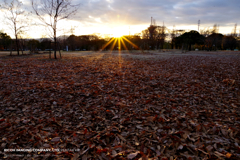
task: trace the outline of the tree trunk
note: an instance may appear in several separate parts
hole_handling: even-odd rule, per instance
[[[57,47],[57,40],[55,36],[54,39],[54,58],[57,59],[56,53]]]
[[[19,55],[19,47],[18,38],[16,34],[16,43],[17,51],[17,55]]]
[[[12,38],[11,41],[11,45],[10,56],[12,56]]]
[[[56,27],[54,30],[54,58],[57,59],[56,52],[57,48],[57,44],[56,31]]]
[[[21,42],[20,45],[21,51],[23,56],[23,42]]]

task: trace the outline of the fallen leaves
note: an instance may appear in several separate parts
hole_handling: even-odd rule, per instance
[[[240,159],[240,114],[239,110],[240,104],[240,93],[239,89],[240,79],[240,59],[228,57],[183,56],[176,58],[153,60],[138,60],[130,57],[121,59],[117,56],[106,54],[100,59],[92,57],[69,57],[56,61],[44,60],[36,57],[11,59],[0,59],[1,66],[0,71],[1,78],[0,83],[0,158],[7,154],[2,150],[18,148],[22,149],[33,148],[51,148],[54,152],[29,153],[32,157],[36,156],[65,158],[80,159],[204,159]]]

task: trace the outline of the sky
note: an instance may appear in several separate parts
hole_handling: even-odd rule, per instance
[[[73,16],[66,20],[63,20],[58,23],[58,36],[64,34],[71,34],[80,35],[95,34],[104,35],[106,34],[114,36],[141,33],[141,31],[147,29],[151,22],[151,16],[155,20],[157,25],[164,25],[171,30],[175,25],[175,29],[198,30],[198,22],[200,19],[200,29],[212,28],[214,24],[219,25],[219,32],[224,34],[231,33],[236,23],[240,25],[240,5],[239,0],[72,0],[72,4],[80,4],[77,13]],[[29,22],[29,27],[26,32],[26,36],[32,38],[40,38],[49,35],[46,29],[41,26],[31,26],[39,21],[33,13],[28,16]],[[12,36],[12,33],[5,24],[5,20],[1,11],[0,16],[1,24],[0,29]],[[22,9],[30,12],[32,11],[31,0],[22,0],[23,4]],[[1,4],[4,0],[0,0]],[[240,26],[237,31],[239,33]],[[10,2],[12,0],[6,0]]]

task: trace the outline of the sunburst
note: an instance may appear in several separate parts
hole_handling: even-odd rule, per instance
[[[106,47],[110,46],[110,52],[111,54],[113,50],[117,48],[116,47],[117,45],[118,53],[119,68],[121,71],[122,67],[122,61],[123,63],[122,54],[121,56],[122,52],[123,49],[129,53],[131,53],[128,51],[132,49],[132,47],[138,50],[140,50],[140,48],[135,44],[128,39],[127,36],[120,36],[118,37],[112,38],[109,42],[104,45],[101,50],[103,51]],[[126,43],[130,44],[130,48],[127,47]]]
[[[128,48],[126,44],[126,43],[131,44],[129,45],[135,49],[140,50],[140,49],[137,45],[132,42],[127,38],[129,36],[123,36],[119,34],[119,37],[117,37],[117,36],[113,38],[103,46],[101,50],[103,50],[110,45],[111,45],[110,49],[111,53],[117,46],[117,48],[119,51],[120,54],[123,49],[127,51],[128,53],[130,49],[131,51],[131,48]]]

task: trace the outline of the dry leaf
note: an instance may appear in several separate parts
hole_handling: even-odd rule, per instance
[[[140,152],[138,150],[137,152],[129,154],[127,157],[128,159],[132,159],[136,157]]]

